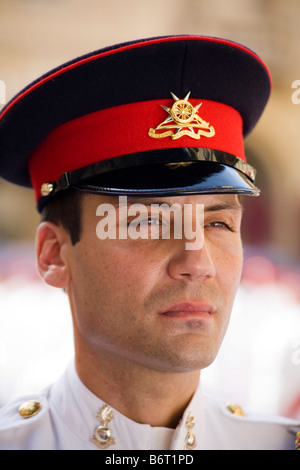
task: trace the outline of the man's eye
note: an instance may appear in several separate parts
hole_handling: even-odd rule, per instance
[[[221,229],[228,230],[233,232],[234,230],[232,226],[227,223],[226,223],[222,221],[214,221],[216,222],[212,222],[206,225],[209,227],[211,227]]]
[[[131,222],[132,225],[140,226],[138,225],[145,226],[156,226],[161,224],[161,222],[159,218],[156,218],[151,217]]]
[[[161,222],[160,219],[156,218],[149,218],[144,222],[147,223],[149,224],[147,225],[160,225]]]

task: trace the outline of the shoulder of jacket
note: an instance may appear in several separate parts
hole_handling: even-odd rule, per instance
[[[21,397],[3,406],[0,410],[0,443],[1,441],[1,435],[7,431],[19,428],[25,428],[37,426],[38,423],[42,421],[49,412],[49,405],[46,393],[39,394]]]
[[[295,446],[300,445],[300,422],[290,418],[268,414],[261,413],[245,408],[244,410],[237,402],[228,402],[212,397],[206,396],[206,402],[210,412],[221,420],[231,422],[233,427],[246,431],[248,429],[250,434],[255,430],[258,434],[262,434],[265,432],[272,432],[283,435],[290,436],[291,440],[295,439]]]

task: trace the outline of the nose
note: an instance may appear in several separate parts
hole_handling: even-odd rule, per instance
[[[205,241],[200,249],[194,250],[187,250],[181,240],[177,242],[181,245],[173,254],[168,265],[168,273],[171,278],[178,280],[192,281],[196,280],[213,278],[216,273],[215,265],[207,244]]]

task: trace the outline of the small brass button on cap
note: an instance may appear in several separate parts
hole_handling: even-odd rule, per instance
[[[226,405],[227,409],[233,414],[239,416],[245,416],[245,414],[241,406],[236,403],[232,402],[228,402]]]
[[[27,418],[29,418],[35,415],[40,411],[41,407],[40,402],[39,402],[35,400],[29,400],[21,404],[18,411],[20,415],[21,416],[26,419]]]
[[[54,185],[52,183],[48,182],[47,183],[43,183],[41,187],[41,195],[44,196],[48,196],[54,189]]]

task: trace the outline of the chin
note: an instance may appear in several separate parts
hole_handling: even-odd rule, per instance
[[[160,364],[161,370],[164,370],[166,372],[173,372],[184,373],[191,372],[204,369],[211,365],[214,361],[217,355],[218,351],[212,350],[206,351],[198,349],[197,351],[176,351],[176,353],[168,355],[167,357],[161,358]]]

